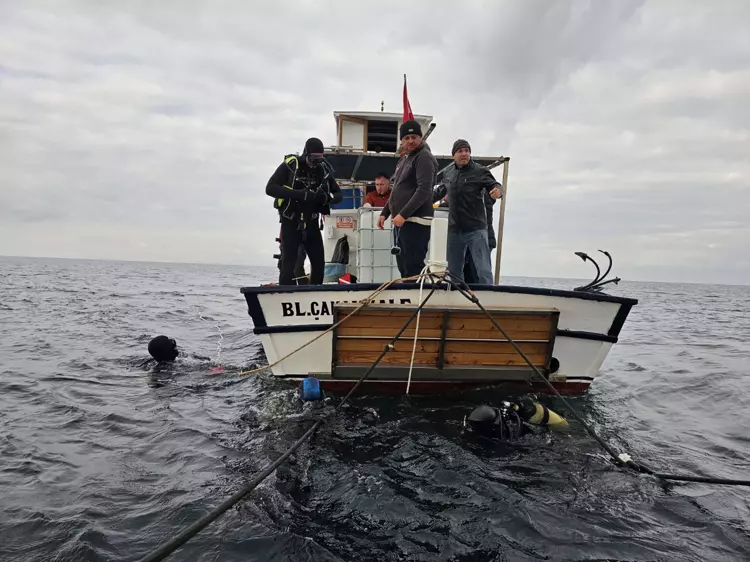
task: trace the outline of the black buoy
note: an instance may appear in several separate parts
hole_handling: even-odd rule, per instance
[[[175,360],[179,353],[176,342],[175,340],[164,335],[160,335],[153,338],[148,345],[148,352],[157,362],[170,362]]]

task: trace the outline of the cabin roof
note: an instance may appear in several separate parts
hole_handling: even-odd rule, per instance
[[[391,177],[395,172],[396,165],[400,159],[398,155],[355,152],[340,152],[333,149],[328,149],[325,154],[326,159],[334,169],[334,177],[338,180],[345,180],[357,182],[373,182],[377,173],[384,173]],[[504,161],[505,157],[472,156],[474,161],[484,166],[490,166],[494,163]],[[438,162],[438,180],[442,175],[442,170],[454,162],[452,156],[442,155],[435,155]]]
[[[403,113],[396,113],[373,111],[334,111],[334,117],[337,122],[341,116],[363,119],[370,121],[401,121],[403,117]],[[414,116],[417,121],[429,123],[432,121],[433,117],[429,115],[415,114]]]

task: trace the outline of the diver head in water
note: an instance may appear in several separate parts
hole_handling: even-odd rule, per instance
[[[175,360],[179,353],[176,342],[175,340],[164,335],[159,335],[151,340],[148,345],[148,352],[157,362],[170,362]]]
[[[516,402],[503,402],[499,408],[486,405],[477,406],[464,420],[464,426],[478,434],[487,437],[510,441],[516,441],[529,431],[532,426],[543,426],[552,429],[560,429],[565,428],[569,425],[564,418],[538,402],[530,396],[524,396]]]

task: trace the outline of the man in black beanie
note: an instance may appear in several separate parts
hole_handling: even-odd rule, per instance
[[[392,216],[396,245],[400,250],[396,257],[401,277],[409,277],[418,275],[424,267],[430,238],[431,221],[434,215],[432,204],[432,192],[436,179],[438,165],[437,160],[423,141],[421,127],[417,121],[409,120],[400,125],[400,134],[404,155],[398,163],[394,174],[391,194],[379,218],[378,227],[382,229],[387,218]]]
[[[333,176],[333,170],[324,158],[324,146],[321,140],[313,137],[306,141],[303,152],[299,157],[293,154],[286,156],[269,180],[266,187],[266,194],[274,198],[274,206],[278,210],[281,227],[281,263],[279,285],[294,285],[294,271],[299,252],[300,245],[302,245],[310,261],[310,284],[322,284],[325,263],[325,259],[320,220],[321,215],[330,215],[330,205],[342,201],[342,194],[338,185]]]
[[[454,277],[463,279],[467,254],[469,254],[473,267],[469,268],[476,274],[476,283],[485,284],[493,284],[488,231],[488,209],[486,205],[488,198],[492,203],[502,195],[501,186],[488,169],[472,160],[470,143],[463,139],[457,139],[451,151],[455,162],[444,173],[440,184],[433,193],[433,201],[440,200],[447,195],[449,211],[447,250],[448,269]]]

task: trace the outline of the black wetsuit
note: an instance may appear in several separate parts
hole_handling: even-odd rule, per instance
[[[266,194],[275,198],[275,206],[280,213],[281,233],[281,266],[279,280],[280,285],[294,285],[294,270],[299,254],[298,250],[301,243],[311,263],[310,284],[322,284],[325,261],[323,242],[321,234],[320,215],[330,215],[330,204],[341,201],[342,195],[339,187],[332,174],[332,170],[323,163],[310,167],[304,154],[298,157],[289,155],[279,166],[269,180],[266,189]]]

